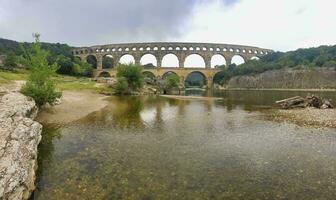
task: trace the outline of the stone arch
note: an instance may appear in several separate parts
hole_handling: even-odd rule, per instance
[[[126,54],[122,56],[121,56],[119,60],[119,63],[122,64],[131,64],[135,63],[135,59],[134,56],[133,56],[130,54]]]
[[[245,63],[245,58],[244,60],[243,56],[239,55],[234,55],[236,56],[233,56],[231,60],[231,64],[236,64],[237,66]]]
[[[205,62],[204,58],[201,55],[197,54],[192,54],[190,55],[185,58],[184,65],[185,68],[205,68],[206,65]]]
[[[140,64],[144,66],[148,66],[155,67],[157,66],[157,58],[152,54],[146,54],[142,56],[140,60]]]
[[[174,74],[178,76],[178,74],[172,71],[168,71],[166,72],[162,75],[162,79],[164,79],[168,77],[169,75]]]
[[[252,56],[250,60],[260,60],[260,58],[256,56],[253,56],[253,58]]]
[[[220,71],[216,73],[213,78],[213,84],[221,85],[222,80],[225,78],[225,73],[222,71]]]
[[[98,77],[109,78],[111,77],[110,73],[108,72],[101,72],[98,76]]]
[[[202,72],[198,71],[193,71],[186,76],[185,81],[185,86],[188,87],[202,87],[207,86],[207,77]]]
[[[155,75],[153,72],[149,71],[145,71],[142,73],[146,79],[147,78],[154,80],[156,76]]]
[[[211,68],[215,68],[219,66],[223,66],[226,65],[226,60],[224,56],[220,54],[216,54],[212,56],[211,61]]]
[[[87,63],[89,63],[93,68],[97,68],[97,59],[95,55],[88,55],[86,58]]]
[[[114,66],[114,60],[112,55],[108,54],[106,54],[105,56],[104,54],[102,61],[102,65],[103,69],[113,68]]]
[[[82,58],[79,56],[74,56],[74,59],[78,61],[82,61]]]
[[[162,67],[179,67],[179,60],[177,56],[175,54],[169,53],[170,54],[166,54],[162,59]]]

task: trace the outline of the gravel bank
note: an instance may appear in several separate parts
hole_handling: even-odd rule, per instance
[[[311,108],[307,108],[305,109],[281,110],[273,110],[270,112],[266,114],[266,118],[277,121],[284,121],[293,123],[297,124],[301,126],[308,126],[321,127],[336,128],[336,109],[321,109]]]

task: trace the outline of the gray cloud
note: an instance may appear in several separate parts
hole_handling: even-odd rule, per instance
[[[194,6],[198,3],[205,3],[205,0],[103,0],[98,0],[94,1],[84,0],[0,0],[0,37],[31,41],[31,32],[40,32],[42,35],[42,40],[52,42],[62,42],[74,45],[87,45],[122,42],[157,41],[163,41],[169,38],[179,38],[186,30],[183,29],[190,16]],[[238,0],[221,0],[225,5],[230,5]]]

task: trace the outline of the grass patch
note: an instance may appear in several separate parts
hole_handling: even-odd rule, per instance
[[[19,80],[26,80],[27,76],[28,76],[28,72],[25,70],[9,71],[4,70],[0,70],[0,84],[8,84],[14,81]]]
[[[90,80],[89,78],[60,75],[57,74],[54,78],[56,85],[57,88],[62,91],[69,90],[93,90],[99,93],[107,93],[111,92],[111,89],[105,86],[96,84],[96,82]],[[20,70],[12,71],[0,70],[0,85],[9,84],[17,80],[26,80],[29,72],[26,70]]]
[[[68,90],[72,90],[76,91],[81,90],[93,90],[99,93],[103,93],[110,90],[110,89],[104,86],[97,85],[96,82],[92,81],[91,82],[89,78],[76,77],[70,76],[66,76],[58,75],[55,77],[55,81],[58,89],[62,91]]]

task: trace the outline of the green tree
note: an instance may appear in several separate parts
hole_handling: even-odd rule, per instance
[[[180,82],[180,78],[175,74],[171,74],[167,77],[166,77],[165,81],[166,89],[171,90],[169,89],[177,88],[179,86]]]
[[[105,56],[103,59],[102,65],[103,69],[111,68],[113,65],[113,58],[109,56]]]
[[[41,45],[39,39],[40,34],[34,34],[35,42],[31,44],[29,49],[25,50],[25,58],[26,62],[29,66],[30,72],[28,79],[26,83],[21,90],[24,95],[32,97],[39,107],[47,103],[53,104],[57,98],[61,97],[61,93],[56,91],[56,86],[52,78],[55,73],[57,69],[56,65],[49,65],[47,60],[49,53],[46,51],[41,49]]]
[[[69,75],[73,73],[72,69],[73,69],[74,64],[71,59],[72,58],[67,57],[63,55],[59,55],[56,61],[56,62],[59,67],[57,71],[57,73],[62,74],[64,74]]]
[[[138,66],[140,65],[131,64],[127,64],[129,65],[121,64],[123,65],[119,65],[117,69],[117,76],[118,78],[123,77],[125,78],[128,84],[129,89],[134,91],[138,90],[142,88],[144,83],[144,77],[142,73],[142,67]]]
[[[17,67],[17,56],[13,53],[15,52],[10,52],[10,54],[9,52],[5,58],[4,63],[4,69],[13,70]]]
[[[127,94],[129,91],[129,86],[127,81],[125,77],[118,77],[116,84],[113,85],[114,92],[117,94],[124,95],[122,94]]]

